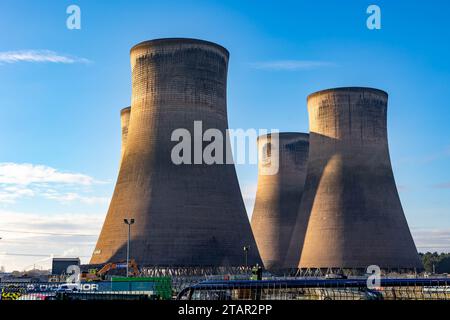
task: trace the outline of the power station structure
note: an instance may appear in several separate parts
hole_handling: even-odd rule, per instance
[[[121,156],[120,163],[122,162],[123,156],[125,152],[128,134],[129,121],[130,119],[131,107],[127,107],[123,109],[122,109],[120,113],[121,123]]]
[[[266,269],[275,272],[285,268],[285,259],[290,242],[304,188],[307,170],[309,142],[309,135],[304,133],[282,132],[274,136],[271,134],[259,136],[258,141],[259,156],[258,167],[258,181],[256,197],[251,224],[261,257]],[[277,161],[277,174],[265,174],[266,167]],[[273,147],[279,149],[275,153]],[[278,139],[275,144],[273,139]]]
[[[289,253],[297,252],[286,261],[291,264],[297,260],[298,268],[327,268],[364,269],[371,265],[376,265],[383,269],[421,269],[422,266],[401,205],[394,178],[389,155],[387,131],[387,110],[388,94],[383,91],[371,88],[350,87],[325,90],[311,94],[308,99],[310,134],[309,160],[305,188],[300,206],[298,219],[294,230]]]
[[[131,49],[132,91],[131,106],[121,110],[122,143],[119,174],[106,218],[90,263],[101,264],[126,260],[127,254],[141,266],[156,267],[234,267],[264,263],[265,268],[274,272],[287,268],[314,269],[364,269],[373,264],[385,269],[423,269],[402,208],[391,167],[387,134],[387,93],[378,89],[355,87],[328,89],[311,94],[308,98],[310,134],[288,132],[259,136],[258,141],[259,156],[257,192],[251,227],[248,220],[234,165],[229,162],[231,149],[228,131],[226,94],[229,53],[224,47],[207,41],[182,38],[168,38],[142,42]],[[135,224],[129,226],[123,221],[134,218]],[[269,173],[275,164],[277,171]]]
[[[130,257],[143,266],[175,266],[184,267],[207,266],[242,266],[246,258],[249,265],[261,263],[240,190],[234,164],[206,163],[202,161],[203,147],[210,143],[202,140],[208,129],[219,130],[223,138],[223,152],[230,150],[229,139],[225,139],[228,126],[226,96],[229,52],[224,48],[214,43],[195,39],[173,38],[142,42],[131,49],[132,90],[131,109],[125,147],[117,181],[108,212],[94,252],[91,259],[91,265],[126,260],[128,228],[124,223],[125,218],[134,218],[135,222],[131,229]],[[173,152],[181,142],[190,147],[180,150],[175,155],[183,158],[182,164],[173,160]],[[194,131],[196,121],[201,124],[202,132]],[[244,253],[243,246],[252,248]]]

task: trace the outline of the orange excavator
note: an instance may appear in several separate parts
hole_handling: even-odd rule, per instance
[[[103,266],[100,270],[95,269],[91,269],[87,272],[82,272],[80,279],[82,281],[98,281],[105,280],[105,276],[110,270],[121,269],[127,269],[127,264],[125,260],[124,262],[112,263],[108,263]],[[134,259],[130,259],[128,267],[129,267],[129,275],[133,276],[135,277],[139,275],[139,269],[137,264]]]

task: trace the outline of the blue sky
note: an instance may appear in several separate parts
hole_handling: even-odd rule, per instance
[[[450,85],[450,30],[448,23],[449,1],[323,1],[227,1],[220,4],[213,1],[41,1],[3,0],[0,4],[0,129],[0,249],[0,266],[23,269],[34,265],[48,267],[47,254],[89,256],[102,223],[115,182],[120,154],[120,130],[119,111],[130,104],[131,85],[128,49],[140,41],[163,37],[192,37],[218,42],[230,51],[228,94],[229,123],[231,128],[275,128],[281,131],[308,131],[306,100],[308,94],[321,89],[339,86],[372,86],[390,92],[388,124],[392,163],[403,206],[420,251],[432,249],[450,251]],[[250,216],[254,197],[257,173],[256,166],[242,165],[236,167]],[[66,29],[66,7],[76,3],[81,9],[81,30]],[[381,30],[368,30],[366,9],[371,3],[381,7]],[[59,234],[15,233],[10,230]],[[15,256],[10,254],[36,254],[36,256]],[[36,54],[48,61],[35,61]]]

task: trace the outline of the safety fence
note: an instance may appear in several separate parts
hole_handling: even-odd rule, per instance
[[[67,283],[48,282],[40,283],[26,283],[14,282],[0,283],[1,293],[1,300],[167,300],[172,299],[174,294],[170,277],[159,277],[157,278],[114,278],[109,281],[95,282]]]
[[[178,294],[177,299],[182,300],[450,300],[450,279],[382,279],[378,287],[368,284],[366,279],[342,280],[304,279],[296,279],[293,280],[234,281],[207,281],[185,288]]]
[[[145,278],[114,278],[109,281],[77,283],[57,283],[53,282],[37,283],[26,283],[14,282],[0,283],[2,300],[163,300],[167,300],[176,298],[180,300],[450,300],[450,279],[382,279],[377,287],[368,286],[366,279],[347,279],[337,280],[315,279],[287,279],[264,280],[259,281],[238,279],[230,280],[224,280],[220,278],[206,280],[201,277],[173,277],[149,277]]]

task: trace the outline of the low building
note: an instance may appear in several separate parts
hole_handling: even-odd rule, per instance
[[[67,274],[67,268],[72,265],[80,266],[80,259],[78,258],[53,258],[52,263],[52,275],[58,275]]]

